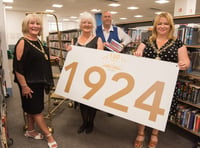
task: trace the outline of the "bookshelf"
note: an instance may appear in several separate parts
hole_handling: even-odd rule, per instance
[[[55,56],[62,57],[66,57],[66,53],[67,53],[65,49],[65,44],[71,44],[73,39],[78,37],[79,35],[79,30],[75,29],[70,30],[60,31],[61,41],[61,47],[60,49],[59,41],[58,32],[50,32],[48,38],[48,45],[50,49],[50,54]],[[63,55],[61,56],[60,54],[62,53]]]
[[[177,82],[176,91],[179,93],[178,98],[178,102],[180,109],[178,108],[176,117],[169,117],[169,122],[175,125],[180,128],[184,129],[187,132],[191,133],[196,136],[200,138],[200,61],[200,26],[198,29],[198,35],[197,37],[193,37],[192,40],[197,38],[197,42],[188,42],[187,36],[184,35],[183,42],[187,48],[189,52],[190,57],[192,64],[190,69],[186,72],[180,72]],[[138,44],[145,38],[148,37],[150,31],[153,24],[153,20],[147,20],[149,21],[137,22],[132,22],[124,24],[118,24],[116,25],[122,28],[132,37],[134,46],[136,50]],[[174,16],[174,21],[177,27],[178,30],[180,26],[185,25],[184,28],[186,31],[189,27],[186,25],[191,24],[195,24],[200,25],[200,15],[189,15],[191,16],[175,17]],[[134,36],[136,31],[136,33],[139,32],[142,36],[141,32],[145,32],[144,33],[143,39],[140,35],[139,39],[135,38],[133,38],[133,34]],[[194,90],[193,94],[191,94],[192,90]],[[193,116],[193,118],[189,117]]]
[[[7,109],[6,98],[5,98],[7,94],[6,92],[5,81],[4,75],[3,62],[3,56],[1,48],[0,49],[0,119],[1,117],[0,122],[0,143],[2,144],[0,144],[2,148],[8,148],[9,145],[12,145],[13,141],[12,139],[8,137],[8,133],[7,120],[6,121],[7,117]]]

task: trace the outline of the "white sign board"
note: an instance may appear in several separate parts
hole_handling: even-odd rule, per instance
[[[55,93],[78,102],[82,103],[118,116],[159,130],[164,131],[166,126],[169,111],[178,74],[178,64],[146,58],[111,52],[76,46],[72,46],[72,50],[68,52],[56,89]]]

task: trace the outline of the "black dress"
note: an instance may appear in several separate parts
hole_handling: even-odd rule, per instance
[[[49,56],[48,49],[44,47],[45,52],[49,59],[45,59],[44,54],[29,43],[30,42],[36,46],[40,49],[41,49],[39,42],[41,41],[37,40],[39,41],[33,41],[22,38],[17,42],[14,52],[13,67],[13,72],[15,77],[14,80],[18,85],[19,86],[22,104],[23,111],[28,113],[31,114],[38,114],[42,112],[44,108],[44,90],[50,89],[51,86],[53,86],[52,70],[51,69],[50,60]],[[27,85],[33,90],[32,97],[27,99],[26,97],[22,96],[21,86],[20,86],[16,76],[15,72],[17,72],[24,76],[26,81]],[[19,43],[20,40],[24,40],[24,49],[23,54],[20,60],[17,60],[16,53],[16,48]]]
[[[157,46],[156,41],[154,41],[151,43],[147,40],[146,40],[143,42],[146,46],[143,53],[143,56],[146,57],[155,59],[158,55],[160,58],[160,60],[172,62],[177,63],[178,61],[178,49],[183,46],[183,45],[182,41],[178,39],[174,40],[170,39],[159,49],[160,51],[160,52],[157,56]],[[176,116],[177,110],[177,104],[178,104],[176,92],[175,90],[170,110],[169,116]]]

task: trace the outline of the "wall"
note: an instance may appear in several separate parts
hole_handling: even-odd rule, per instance
[[[22,36],[21,25],[23,20],[25,16],[25,13],[23,12],[19,12],[7,10],[6,13],[6,20],[7,24],[6,26],[8,42],[8,45],[12,44],[16,44],[17,40]],[[53,19],[49,20],[48,17],[44,16],[43,17],[43,24],[44,28],[43,33],[44,36],[43,39],[46,40],[46,36],[48,36],[49,32],[53,32],[52,31],[48,24],[50,22],[55,22],[55,19]],[[76,29],[78,27],[77,24],[77,22],[73,21],[69,22],[62,22],[62,26],[58,29],[61,31],[63,30]],[[55,31],[54,29],[53,31]]]
[[[6,24],[7,36],[9,46],[11,44],[16,44],[16,43],[18,40],[22,35],[21,27],[22,21],[25,15],[25,14],[21,12],[7,11],[6,12],[6,18],[7,26]]]

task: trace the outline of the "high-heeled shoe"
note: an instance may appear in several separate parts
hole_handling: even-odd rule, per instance
[[[152,138],[154,135],[157,139],[158,138],[158,134],[154,134],[152,133],[151,138],[148,145],[148,148],[156,148],[157,146],[158,140],[156,141],[151,140],[154,138]]]
[[[88,134],[92,133],[94,127],[93,122],[92,124],[88,124],[85,130],[85,133]]]
[[[84,125],[83,123],[77,131],[78,134],[82,133],[83,131],[84,133],[85,128],[86,130],[87,124],[84,123]]]
[[[47,142],[49,148],[58,148],[58,146],[56,142],[57,141],[52,141],[54,142]],[[50,137],[51,136],[52,136],[51,132],[50,134],[46,135],[46,138]]]
[[[35,130],[31,130],[31,131],[26,130],[25,134],[24,135],[25,137],[30,138],[37,139],[35,140],[40,140],[44,139],[44,136],[40,133],[36,134],[38,135],[33,135],[33,132],[35,132]],[[32,134],[31,135],[31,133],[32,133]]]
[[[141,134],[139,132],[134,143],[134,148],[142,148],[144,145],[144,138],[145,138],[144,134]],[[138,140],[138,137],[142,137],[142,140]]]

